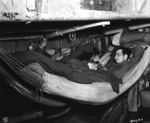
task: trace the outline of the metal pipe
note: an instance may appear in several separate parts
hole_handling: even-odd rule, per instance
[[[101,26],[100,25],[105,23],[101,22],[98,22],[100,23],[91,24],[83,26],[77,27],[73,29],[73,28],[60,31],[57,31],[56,34],[48,34],[47,37],[50,38],[55,37],[68,33],[76,31],[85,29],[97,26]],[[11,37],[6,37],[0,38],[0,41],[14,40],[18,40],[29,39],[41,38],[44,36],[42,35],[34,35],[30,36],[25,36]],[[150,23],[148,23],[146,24],[137,25],[131,26],[128,28],[131,30],[139,29],[141,28],[150,27]],[[108,35],[118,33],[122,31],[124,29],[122,28],[118,29],[116,29],[104,32],[105,35]]]
[[[44,36],[42,35],[35,35],[31,36],[27,36],[13,37],[6,37],[0,38],[0,41],[15,40],[24,40],[29,39],[42,38]]]
[[[130,25],[129,29],[132,30],[143,28],[148,27],[150,26],[150,23],[146,24],[144,24],[131,26]],[[118,33],[122,31],[124,29],[122,28],[118,29],[112,30],[109,31],[107,31],[103,34],[108,35]]]
[[[82,30],[83,30],[94,27],[101,26],[109,25],[110,23],[110,21],[102,21],[104,22],[99,22],[91,24],[80,26],[74,27],[69,29],[57,31],[47,35],[47,38],[51,38],[64,35],[64,34],[77,31]]]

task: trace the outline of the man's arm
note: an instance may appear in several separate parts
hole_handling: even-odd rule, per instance
[[[41,48],[38,46],[37,45],[36,52],[37,52],[44,55],[49,58],[51,58],[51,55],[48,53],[47,52],[45,49],[46,48]]]
[[[136,46],[132,48],[132,52],[133,56],[132,57],[128,63],[130,64],[128,65],[127,66],[131,67],[138,63],[142,57],[144,53],[144,47],[143,49],[142,45],[136,45]]]
[[[121,67],[116,68],[113,72],[118,78],[122,78],[132,67],[133,69],[133,65],[134,66],[139,62],[142,57],[144,52],[144,48],[140,45],[136,45],[138,46],[132,48],[133,54],[132,58],[128,61],[124,62],[121,66]]]
[[[133,42],[134,41],[139,41],[144,42],[148,44],[150,44],[150,33],[148,32],[142,32],[131,30],[133,31],[130,30],[126,30],[128,31],[124,31],[121,36],[120,40],[120,44],[122,45]]]

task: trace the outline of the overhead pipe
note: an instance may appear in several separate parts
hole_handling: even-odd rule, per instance
[[[110,21],[102,21],[104,22],[99,22],[91,24],[80,26],[75,27],[68,29],[56,31],[52,33],[46,35],[47,38],[51,38],[59,36],[61,36],[68,33],[77,31],[82,30],[83,30],[94,27],[101,26],[109,25],[110,23]],[[40,38],[44,36],[42,35],[37,35],[35,36],[26,36],[12,37],[6,37],[0,38],[0,41],[11,40],[18,40],[27,39],[31,39]]]
[[[0,38],[0,41],[4,41],[13,40],[21,40],[34,39],[42,38],[44,36],[42,35],[34,35],[32,36],[24,36],[10,37],[4,37]]]
[[[128,27],[130,30],[141,29],[141,28],[150,27],[150,23],[145,24],[137,25],[136,25]],[[122,31],[124,29],[122,28],[118,29],[112,30],[109,31],[107,31],[103,34],[108,35],[118,33]]]
[[[103,26],[111,23],[108,21],[103,21],[105,22],[100,22],[92,24],[81,26],[68,29],[64,30],[57,31],[54,33],[52,33],[47,35],[46,34],[47,38],[51,38],[59,36],[61,36],[68,33],[77,31],[86,29],[98,26]],[[41,38],[44,36],[42,35],[34,35],[30,36],[24,36],[10,37],[6,37],[0,38],[0,41],[15,40],[19,40],[32,39]],[[145,24],[137,25],[136,25],[128,27],[130,30],[140,29],[141,28],[150,27],[150,23]],[[118,29],[116,29],[108,31],[106,31],[105,30],[104,35],[108,35],[118,33],[122,31],[124,29],[122,28]],[[97,34],[96,36],[98,36]]]
[[[59,36],[63,36],[65,34],[77,31],[81,30],[85,30],[86,29],[95,27],[100,26],[110,25],[110,21],[102,21],[104,22],[99,22],[91,24],[81,26],[77,26],[69,29],[62,30],[53,32],[53,33],[46,35],[47,38],[51,38]]]

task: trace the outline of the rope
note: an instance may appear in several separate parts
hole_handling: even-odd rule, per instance
[[[26,66],[19,61],[9,54],[1,50],[0,51],[1,55],[3,55],[7,60],[8,58],[8,62],[9,61],[13,64],[11,65],[15,64],[19,66],[21,68],[25,67]]]
[[[38,87],[36,86],[40,86],[39,85],[39,84],[36,83],[34,79],[29,76],[25,74],[22,75],[22,73],[18,73],[23,69],[24,69],[25,65],[24,65],[19,61],[9,54],[1,50],[0,51],[0,56],[3,61],[18,75],[22,77],[20,78],[22,78],[29,83],[36,87],[38,88],[44,87],[43,86],[43,82],[42,85],[41,84],[40,87]],[[29,69],[34,72],[32,69],[28,68]],[[27,81],[28,78],[29,81]]]
[[[29,99],[33,100],[39,103],[45,104],[46,105],[51,106],[51,104],[56,106],[61,107],[66,105],[66,103],[61,102],[57,102],[57,99],[55,104],[52,103],[54,102],[51,102],[51,97],[50,99],[45,97],[44,97],[43,93],[44,91],[42,87],[44,86],[42,85],[38,88],[33,82],[34,81],[35,83],[35,80],[30,77],[26,76],[28,75],[23,74],[23,77],[21,73],[20,74],[20,69],[22,69],[26,66],[24,65],[19,61],[9,54],[1,50],[0,51],[0,60],[1,60],[6,63],[8,67],[9,67],[18,75],[25,81],[27,81],[31,86],[31,83],[34,84],[35,89],[33,88],[28,88],[28,86],[24,85],[26,83],[20,83],[20,80],[17,80],[7,69],[6,70],[4,65],[3,67],[0,63],[0,73],[9,84],[9,85],[19,92],[19,93],[23,95]],[[33,70],[29,68],[29,69],[33,71]],[[31,82],[29,81],[30,79],[31,81]],[[45,82],[41,83],[43,84]]]
[[[4,78],[6,80],[12,81],[13,79],[9,73],[7,73],[0,65],[0,70],[1,74]],[[13,80],[13,82],[14,82],[14,81]]]
[[[14,73],[17,73],[18,74],[17,68],[18,70],[23,69],[23,67],[24,65],[16,59],[14,58],[10,55],[2,51],[0,51],[0,56],[2,60],[6,62],[9,67],[12,67],[10,68],[16,72]],[[7,72],[1,68],[0,71],[1,69],[1,73],[4,78],[10,82],[11,82],[10,85],[12,87],[16,86],[15,85],[16,80]],[[43,95],[41,90],[43,89],[39,88],[41,89],[36,88],[36,102],[41,102],[42,98],[42,94]],[[33,79],[27,76],[25,77],[28,77],[30,80],[35,81]],[[39,96],[39,91],[37,90],[40,90],[40,94]]]

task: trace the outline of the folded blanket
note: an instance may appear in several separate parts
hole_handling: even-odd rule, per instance
[[[17,59],[21,62],[26,65],[28,65],[31,63],[38,63],[43,67],[45,71],[56,75],[62,76],[72,81],[84,84],[90,84],[94,82],[110,82],[115,92],[119,92],[119,83],[123,82],[121,81],[123,80],[119,79],[111,73],[108,71],[101,70],[97,71],[92,70],[88,69],[87,65],[84,63],[78,60],[73,60],[69,62],[71,63],[65,64],[61,63],[50,59],[34,51],[23,51],[25,52],[11,53],[11,54],[13,57]]]

